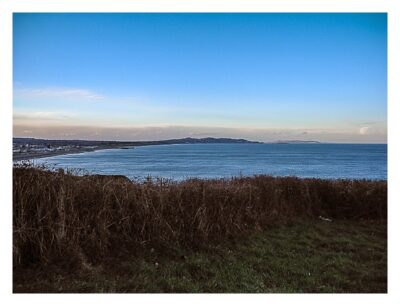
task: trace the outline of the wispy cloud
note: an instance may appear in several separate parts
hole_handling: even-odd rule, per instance
[[[14,97],[23,98],[62,98],[67,99],[94,100],[98,100],[103,99],[105,97],[91,90],[78,88],[26,88],[20,89],[22,88],[14,89]]]
[[[70,118],[70,116],[63,114],[62,114],[55,112],[18,112],[13,114],[15,115],[13,116],[14,120],[59,120],[66,119]]]
[[[26,130],[32,131],[31,127],[35,127],[42,126],[47,127],[51,129],[52,127],[66,124],[69,125],[74,121],[75,116],[71,113],[63,113],[47,111],[14,111],[13,118],[13,122],[14,126],[23,125],[27,127]]]

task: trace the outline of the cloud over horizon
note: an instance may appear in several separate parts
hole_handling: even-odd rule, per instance
[[[370,129],[370,127],[364,126],[365,127],[361,127],[359,131],[360,134],[363,135],[367,134]]]
[[[14,89],[14,98],[31,99],[35,99],[42,98],[40,99],[53,98],[65,99],[92,100],[99,100],[105,97],[91,90],[79,88],[70,88],[48,87],[44,88],[18,88]]]
[[[30,137],[54,139],[76,139],[99,140],[143,141],[148,140],[159,140],[190,137],[198,138],[209,137],[217,137],[244,138],[250,140],[260,141],[295,140],[312,140],[324,142],[365,143],[387,143],[387,136],[384,130],[376,130],[367,134],[360,135],[357,129],[350,130],[320,129],[309,129],[306,131],[303,129],[256,129],[212,127],[180,126],[176,126],[118,127],[110,127],[69,125],[37,125],[33,126],[21,124],[14,124],[14,137]]]

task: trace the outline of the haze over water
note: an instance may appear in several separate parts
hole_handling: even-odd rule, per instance
[[[176,180],[180,180],[191,177],[206,178],[229,178],[233,176],[249,176],[263,174],[277,176],[292,176],[336,179],[340,178],[363,179],[387,179],[387,144],[381,144],[185,144],[183,145],[161,145],[137,147],[126,149],[113,149],[50,157],[35,160],[35,165],[44,163],[58,168],[73,169],[82,169],[84,173],[114,175],[124,175],[132,179],[143,179],[147,176],[169,178]]]

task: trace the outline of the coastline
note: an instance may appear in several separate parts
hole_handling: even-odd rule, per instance
[[[31,144],[53,143],[57,146],[73,145],[78,145],[82,147],[78,148],[75,147],[69,150],[64,150],[48,152],[33,152],[18,154],[13,154],[13,162],[26,160],[27,161],[35,159],[70,154],[74,154],[109,149],[116,149],[130,147],[156,145],[188,144],[213,143],[252,143],[256,144],[261,143],[242,139],[212,138],[202,138],[198,139],[188,137],[190,138],[175,139],[152,141],[125,141],[121,142],[97,141],[77,140],[59,140],[29,139],[27,140],[35,140]],[[13,138],[16,139],[23,140],[25,138]],[[24,142],[21,144],[26,144],[26,141]],[[64,144],[60,144],[61,141]]]
[[[90,146],[84,146],[80,148],[74,148],[70,150],[66,151],[47,152],[33,153],[33,152],[22,154],[13,154],[13,162],[20,161],[28,161],[34,159],[56,156],[62,155],[73,154],[103,150],[108,149],[120,149],[130,147],[146,146],[159,145],[171,145],[194,144],[201,144],[202,142],[186,142],[179,141],[173,140],[162,140],[160,141],[151,141],[135,142],[131,143],[127,142],[111,144],[101,144],[94,147]],[[245,142],[248,143],[258,144],[260,143],[254,142]],[[215,142],[218,143],[226,143],[224,142]],[[207,142],[203,142],[204,143],[209,143]],[[228,144],[231,142],[227,142]],[[241,142],[238,143],[241,144]]]
[[[102,146],[98,146],[94,148],[85,148],[85,147],[77,149],[72,149],[68,151],[47,152],[35,153],[30,153],[24,154],[20,156],[13,154],[13,162],[22,161],[27,161],[35,159],[57,156],[71,154],[75,154],[87,152],[92,152],[101,150],[112,149],[119,149],[127,146],[115,145],[117,146],[109,145],[104,145]]]

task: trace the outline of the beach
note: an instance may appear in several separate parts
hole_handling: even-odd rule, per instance
[[[48,152],[31,152],[25,153],[13,154],[13,160],[14,162],[28,160],[57,156],[70,154],[74,154],[87,152],[91,152],[100,150],[111,149],[116,149],[121,148],[126,146],[116,145],[100,145],[102,146],[93,147],[89,147],[73,148],[69,150],[52,151]]]

